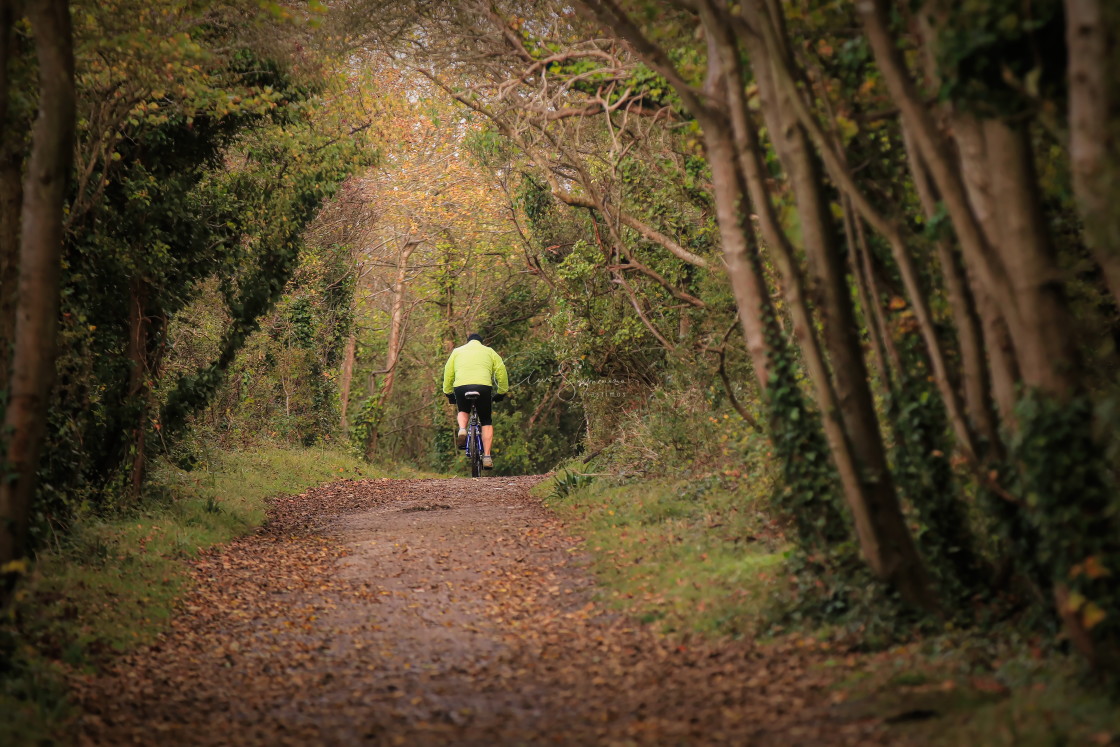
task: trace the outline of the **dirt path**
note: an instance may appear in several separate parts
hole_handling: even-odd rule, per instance
[[[747,643],[696,644],[669,641],[597,604],[579,544],[527,491],[538,478],[341,482],[278,501],[268,528],[197,562],[197,588],[158,644],[123,658],[108,676],[74,683],[84,710],[82,744],[708,744],[869,744],[885,740],[872,723],[842,722],[829,707],[821,653],[796,643],[760,648]]]

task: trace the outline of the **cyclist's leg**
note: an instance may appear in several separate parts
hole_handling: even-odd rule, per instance
[[[493,425],[483,425],[481,429],[484,455],[490,455],[493,440],[494,430]]]
[[[471,408],[471,402],[466,399],[464,395],[466,391],[475,390],[474,386],[455,386],[453,390],[455,396],[457,411],[457,421],[460,428],[465,428],[467,425]]]
[[[457,419],[458,431],[456,435],[456,446],[461,448],[465,445],[466,439],[466,430],[469,419],[469,414],[471,407],[471,403],[465,398],[464,393],[470,388],[465,386],[457,386],[453,390],[455,396],[457,411]]]

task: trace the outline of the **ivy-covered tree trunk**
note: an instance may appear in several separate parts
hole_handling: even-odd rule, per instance
[[[852,410],[852,391],[838,392],[827,362],[807,302],[802,275],[792,246],[781,228],[769,193],[761,148],[747,105],[739,48],[732,33],[730,19],[709,6],[702,15],[709,40],[709,54],[720,60],[723,89],[735,139],[736,160],[748,189],[764,237],[782,277],[786,302],[822,416],[824,429],[856,529],[862,553],[875,574],[896,588],[905,599],[920,607],[931,609],[938,605],[926,570],[904,521],[873,413],[870,422]],[[833,366],[852,365],[845,343],[836,345],[841,358]],[[817,256],[817,271],[823,273],[828,258]],[[812,189],[811,183],[800,181],[805,197]],[[831,283],[821,289],[827,294]]]
[[[901,52],[897,46],[889,24],[891,5],[885,0],[866,0],[856,5],[863,20],[864,32],[890,95],[899,107],[902,123],[929,172],[955,229],[967,265],[1004,315],[1013,340],[1018,340],[1018,305],[1014,299],[1004,266],[987,237],[964,182],[960,167],[909,73]],[[965,159],[965,167],[971,162]]]
[[[1003,452],[992,393],[992,378],[985,350],[985,341],[980,313],[961,258],[957,249],[947,237],[940,237],[935,242],[943,279],[956,331],[961,362],[961,386],[971,427],[986,441],[989,454],[997,458]],[[903,133],[910,169],[927,221],[934,219],[939,201],[934,185],[929,180],[927,170],[906,129]],[[1013,382],[1007,392],[1013,394]]]
[[[1033,540],[1014,546],[1023,565],[1044,567],[1068,638],[1104,672],[1118,660],[1116,612],[1120,607],[1120,591],[1110,572],[1089,578],[1079,569],[1096,562],[1116,563],[1116,540],[1113,501],[1099,443],[1094,440],[1092,408],[1086,395],[1085,372],[1074,337],[1074,316],[1064,291],[1061,269],[1042,207],[1028,124],[1019,114],[994,108],[979,111],[970,100],[950,101],[950,141],[935,126],[889,30],[890,6],[885,0],[869,0],[858,5],[867,36],[888,87],[944,201],[961,245],[985,327],[995,396],[1012,437],[1009,450],[1017,469],[1011,480],[1023,501],[1003,518],[1010,535],[1021,537],[1024,527]],[[953,28],[961,9],[949,3],[929,3],[935,12],[923,14],[920,32],[928,63],[943,34]],[[936,71],[926,73],[934,83]]]
[[[31,505],[36,487],[36,474],[45,428],[49,393],[53,381],[60,292],[59,283],[63,227],[63,204],[73,155],[75,128],[74,58],[68,0],[43,0],[30,4],[28,13],[35,39],[39,79],[39,108],[32,135],[32,148],[26,170],[21,213],[19,285],[10,380],[10,397],[3,425],[6,431],[5,478],[0,481],[0,604],[5,604],[18,568],[15,564],[25,555]]]
[[[822,332],[822,341],[827,351],[838,404],[838,416],[850,442],[864,492],[882,492],[874,501],[887,506],[898,502],[887,461],[886,450],[875,412],[868,373],[863,354],[835,223],[831,216],[820,166],[804,129],[799,122],[789,89],[776,84],[773,68],[778,65],[789,65],[787,48],[771,49],[763,36],[750,33],[740,35],[747,49],[770,139],[788,177],[798,211],[803,246],[807,260],[809,297],[814,301]],[[771,18],[760,0],[751,0],[742,6],[749,26],[757,30],[776,20]],[[778,41],[785,44],[783,32]],[[727,53],[738,53],[729,47]]]
[[[906,599],[921,607],[934,608],[937,604],[924,566],[905,523],[889,475],[875,470],[875,465],[861,465],[840,416],[837,396],[804,294],[802,275],[792,248],[777,221],[760,146],[746,97],[740,52],[726,8],[707,1],[698,5],[708,47],[708,67],[703,94],[680,75],[666,51],[650,40],[614,0],[583,0],[583,5],[606,27],[629,42],[648,65],[664,76],[702,126],[712,178],[722,239],[746,227],[744,206],[748,204],[757,212],[761,232],[781,273],[786,303],[816,394],[830,448],[857,531],[862,552],[873,572],[896,588]],[[740,314],[746,315],[759,306],[745,305],[736,289]]]

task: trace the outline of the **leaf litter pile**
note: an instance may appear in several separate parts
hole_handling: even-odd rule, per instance
[[[275,501],[266,528],[196,561],[194,586],[169,629],[153,645],[122,657],[104,676],[77,679],[73,686],[83,709],[81,744],[257,744],[867,744],[887,741],[876,720],[847,721],[829,704],[828,685],[844,668],[823,669],[824,653],[795,639],[775,644],[667,638],[597,603],[580,544],[528,491],[538,477],[478,479],[344,481]]]

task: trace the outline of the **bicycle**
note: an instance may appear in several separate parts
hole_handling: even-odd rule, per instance
[[[471,403],[471,408],[467,428],[467,440],[464,447],[470,467],[472,477],[481,477],[484,473],[483,464],[483,449],[481,433],[481,426],[475,403],[480,395],[478,391],[467,391],[462,396]]]

